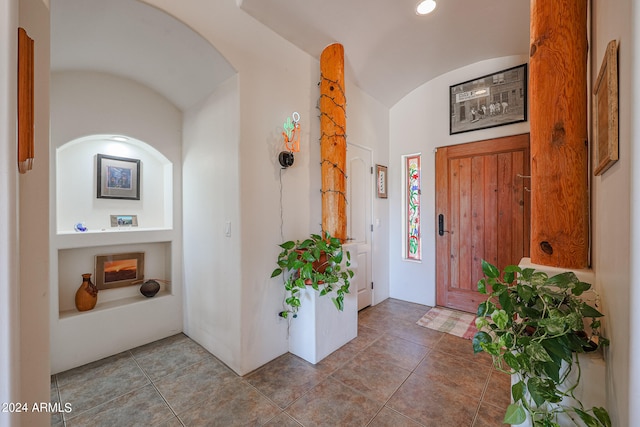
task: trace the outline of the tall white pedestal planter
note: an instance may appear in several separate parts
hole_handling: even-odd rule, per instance
[[[291,319],[289,334],[289,352],[315,364],[353,339],[357,337],[358,322],[356,281],[355,276],[351,281],[351,292],[344,297],[344,311],[338,311],[331,298],[332,294],[322,296],[310,286],[300,292],[301,305],[296,318]],[[350,268],[357,275],[357,267],[353,261]],[[345,244],[344,251],[349,250]]]

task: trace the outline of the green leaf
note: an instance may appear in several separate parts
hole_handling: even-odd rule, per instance
[[[477,286],[478,292],[480,292],[482,294],[487,294],[486,280],[483,278],[478,281]]]
[[[604,408],[600,407],[594,407],[593,410],[594,414],[600,422],[604,427],[611,427],[611,420],[608,413]]]
[[[521,367],[516,356],[513,353],[507,352],[503,355],[505,361],[509,367],[513,369],[515,371],[519,371]],[[515,395],[514,397],[515,401],[519,399],[515,399]]]
[[[515,265],[509,265],[504,268],[505,275],[504,276],[504,282],[508,284],[511,284],[522,270],[519,266]]]
[[[276,268],[273,272],[272,271],[271,278],[279,276],[284,271],[280,268]]]
[[[493,322],[497,325],[499,329],[505,329],[508,323],[509,318],[507,314],[503,309],[495,311],[491,314],[491,318]]]
[[[581,306],[580,311],[584,318],[585,317],[601,317],[604,315],[597,310],[586,303],[583,302]]]
[[[531,286],[520,284],[518,284],[516,290],[518,295],[524,302],[528,302],[532,299],[533,295],[533,289]]]
[[[526,413],[524,409],[520,403],[509,404],[504,418],[503,423],[507,424],[514,425],[522,424],[526,419]]]
[[[501,295],[507,288],[507,286],[501,283],[495,281],[491,284],[492,288],[494,297],[495,296]]]
[[[578,282],[572,290],[573,295],[578,296],[579,296],[584,292],[590,289],[591,288],[591,284],[583,282]]]
[[[541,326],[551,335],[558,335],[563,333],[565,329],[565,321],[563,317],[552,317],[548,318],[540,319],[539,324]]]
[[[278,245],[282,248],[286,250],[290,250],[294,248],[295,246],[295,242],[291,241],[288,241]]]
[[[568,289],[572,284],[579,283],[577,276],[572,272],[566,272],[554,276],[546,280],[546,284],[550,284],[562,289]]]
[[[546,362],[542,364],[542,369],[545,374],[551,379],[555,381],[556,383],[560,382],[560,372],[561,364],[557,364],[554,362]]]
[[[500,273],[498,269],[493,265],[489,263],[484,260],[482,260],[482,268],[483,272],[487,277],[492,278],[499,278]]]
[[[512,385],[512,394],[514,402],[518,402],[524,398],[526,389],[525,388],[525,384],[522,380]]]
[[[479,304],[477,312],[477,317],[483,317],[491,315],[495,309],[495,304],[494,304],[490,301],[486,301],[484,302]]]
[[[508,315],[512,315],[513,313],[513,305],[510,292],[504,292],[500,294],[499,299],[500,304],[502,308]]]
[[[536,377],[532,377],[534,378],[530,378],[527,384],[527,388],[532,399],[533,399],[537,406],[541,405],[546,401],[544,389],[544,385],[541,379]]]
[[[474,353],[475,354],[476,354],[483,351],[482,343],[487,344],[488,344],[492,342],[492,340],[491,336],[487,333],[483,331],[481,331],[476,333],[475,332],[472,342]]]
[[[587,427],[600,427],[601,425],[599,421],[597,419],[586,412],[581,410],[577,408],[573,408],[573,409],[578,415],[580,417]]]
[[[525,352],[528,355],[534,360],[542,362],[548,362],[552,360],[542,345],[538,342],[531,342],[529,346],[526,347]]]

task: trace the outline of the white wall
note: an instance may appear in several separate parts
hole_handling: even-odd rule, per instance
[[[632,139],[631,131],[632,125],[631,111],[634,99],[632,95],[633,51],[631,8],[631,0],[608,2],[602,0],[592,0],[592,35],[590,43],[592,87],[598,74],[608,42],[614,38],[620,42],[618,57],[619,91],[619,161],[601,176],[592,178],[592,266],[596,274],[596,288],[601,296],[603,304],[605,333],[612,343],[606,354],[607,368],[607,406],[612,417],[613,425],[632,425],[629,410],[635,406],[629,395],[630,378],[629,363],[636,358],[631,356],[629,341],[631,331],[630,314],[635,311],[630,304],[630,294],[632,286],[630,271],[632,265],[630,251],[631,246],[630,231],[632,217],[631,213]],[[595,140],[592,132],[591,141]]]
[[[0,373],[0,402],[13,402],[20,401],[20,332],[18,270],[18,235],[17,202],[16,129],[16,68],[18,8],[18,0],[0,0],[0,95],[0,132],[0,233],[3,237],[0,241]],[[0,412],[0,426],[7,427],[17,420],[17,414]]]
[[[28,402],[49,401],[49,332],[46,326],[49,315],[49,201],[47,184],[49,175],[49,10],[40,0],[20,0],[19,5],[19,23],[34,40],[34,128],[35,154],[33,170],[19,177],[19,205],[20,325],[20,358],[21,400]],[[45,414],[30,413],[20,418],[24,425],[37,425],[46,423],[49,419]]]
[[[500,70],[527,63],[527,56],[513,56],[482,61],[453,71],[438,77],[417,88],[390,109],[389,169],[390,239],[389,245],[390,297],[435,306],[436,285],[435,280],[435,155],[434,148],[438,147],[525,133],[529,132],[529,123],[526,122],[449,136],[449,86]],[[421,196],[422,262],[408,261],[402,258],[403,238],[403,214],[402,210],[403,178],[402,156],[416,153],[422,153]]]
[[[239,372],[241,359],[240,330],[241,292],[242,274],[240,256],[240,191],[239,178],[241,164],[238,154],[239,130],[238,77],[234,76],[218,87],[205,101],[186,112],[184,119],[183,166],[183,219],[185,304],[184,317],[184,331],[233,369]],[[229,224],[230,236],[226,235],[225,223]]]
[[[632,218],[630,234],[631,244],[631,259],[630,277],[640,277],[640,271],[640,215],[640,168],[634,167],[631,171],[631,192],[630,197],[632,201],[630,217]],[[640,358],[630,356],[640,354],[640,336],[637,332],[631,333],[632,328],[629,327],[630,348],[629,353],[630,363],[628,401],[637,403],[640,398]],[[640,164],[640,109],[636,103],[632,103],[630,107],[631,121],[629,125],[631,130],[630,145],[631,164]],[[632,76],[637,75],[640,70],[640,26],[631,24],[631,38],[629,42],[631,46],[632,63],[630,67]],[[640,325],[640,310],[630,308],[640,307],[640,287],[630,281],[629,316],[629,325]],[[632,2],[628,17],[632,23],[640,22],[640,2]],[[637,77],[632,77],[630,97],[634,99],[640,99],[640,83]],[[628,420],[640,420],[640,405],[630,403],[628,413]],[[624,393],[624,389],[619,392]]]

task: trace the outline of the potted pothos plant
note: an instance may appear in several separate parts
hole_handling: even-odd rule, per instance
[[[602,313],[584,300],[583,294],[589,290],[592,285],[580,281],[573,272],[566,272],[552,277],[530,268],[522,269],[517,266],[507,266],[502,273],[494,266],[483,260],[482,267],[485,277],[478,282],[478,290],[487,296],[487,300],[479,304],[476,322],[478,331],[473,338],[473,348],[475,353],[483,351],[491,355],[496,369],[517,377],[512,382],[513,403],[508,407],[504,419],[504,423],[518,425],[529,419],[533,427],[557,427],[560,414],[567,416],[577,425],[578,418],[588,426],[612,426],[606,409],[599,407],[586,409],[574,393],[580,378],[580,366],[577,354],[592,351],[608,344],[608,340],[600,335]],[[570,372],[575,369],[579,370],[570,377]]]
[[[287,241],[279,245],[282,250],[278,255],[277,262],[278,267],[272,272],[271,278],[283,275],[283,282],[285,290],[285,308],[279,315],[285,318],[295,317],[301,304],[300,291],[310,286],[322,296],[335,292],[331,297],[334,304],[338,310],[343,311],[345,294],[349,293],[350,279],[354,276],[354,272],[350,269],[350,253],[343,251],[342,242],[325,231],[324,236],[312,233],[309,238],[302,241]]]

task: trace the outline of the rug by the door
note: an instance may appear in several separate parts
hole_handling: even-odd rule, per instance
[[[421,319],[416,322],[418,325],[439,331],[448,333],[466,339],[472,339],[476,331],[475,320],[476,316],[472,314],[453,310],[439,307],[434,307],[429,310]]]

